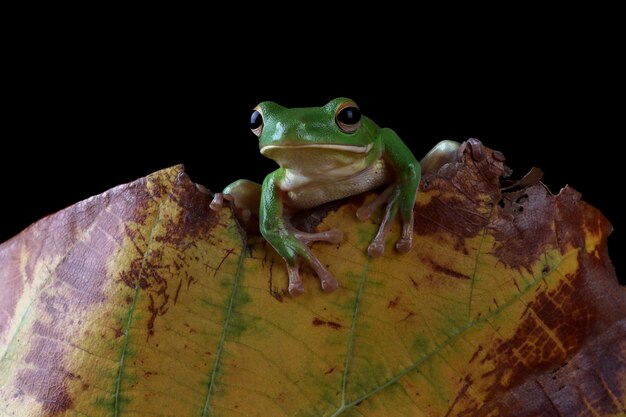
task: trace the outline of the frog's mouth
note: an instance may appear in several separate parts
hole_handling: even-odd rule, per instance
[[[297,172],[298,176],[316,181],[331,180],[350,176],[366,168],[371,161],[372,157],[371,151],[374,145],[370,144],[364,146],[321,143],[323,144],[299,144],[269,145],[262,147],[260,151],[265,156],[275,161],[283,168],[291,172]]]
[[[372,148],[372,144],[368,144],[367,146],[350,145],[332,144],[305,144],[303,145],[266,145],[260,149],[261,154],[265,155],[269,152],[271,152],[275,150],[279,151],[284,150],[296,150],[309,148],[310,149],[318,149],[335,150],[363,154],[369,153]]]

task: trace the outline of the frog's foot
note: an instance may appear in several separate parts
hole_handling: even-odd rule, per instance
[[[331,292],[338,288],[339,283],[335,277],[327,271],[318,259],[308,250],[305,254],[305,258],[320,280],[321,288],[326,292]],[[302,263],[301,259],[299,256],[294,265],[287,264],[289,283],[288,290],[292,296],[298,296],[304,292],[304,287],[300,275],[300,267]]]
[[[258,211],[260,203],[261,191],[261,185],[248,180],[243,179],[236,181],[229,185],[220,193],[215,193],[212,201],[210,204],[210,208],[215,211],[219,211],[224,206],[224,201],[228,201],[232,202],[234,207],[244,212],[244,215],[248,217],[254,216],[258,217]]]
[[[389,223],[385,224],[387,225],[381,226],[375,238],[368,247],[368,254],[373,257],[381,256],[384,252],[385,239],[390,227]],[[398,252],[405,253],[409,252],[412,247],[412,234],[413,224],[408,224],[403,225],[403,235],[405,234],[404,230],[409,230],[408,237],[403,236],[396,242],[395,247]]]
[[[368,254],[373,257],[381,256],[384,251],[385,240],[391,226],[391,221],[395,216],[398,208],[397,205],[397,201],[400,191],[398,187],[394,185],[392,185],[380,195],[377,199],[384,196],[386,198],[382,201],[387,203],[385,213],[378,231],[375,237],[368,247]],[[376,204],[380,205],[381,203],[375,200],[372,204]]]
[[[211,210],[216,211],[220,211],[224,204],[224,200],[231,201],[232,201],[232,197],[228,194],[222,193],[215,193],[212,201],[209,206]]]
[[[391,222],[395,217],[398,210],[398,204],[402,190],[396,185],[391,185],[370,203],[362,207],[357,210],[357,217],[362,220],[368,219],[376,209],[386,202],[386,209],[379,229],[375,237],[368,247],[368,254],[373,257],[381,256],[384,252],[385,240],[391,226]],[[412,212],[409,208],[409,215],[402,216],[404,220],[400,239],[396,243],[395,247],[400,253],[405,253],[411,250],[412,244],[413,220]]]
[[[326,231],[315,233],[310,233],[304,232],[294,229],[293,232],[296,237],[303,243],[307,245],[313,242],[321,241],[326,242],[333,244],[339,244],[343,239],[343,232],[338,229],[331,229]]]
[[[335,290],[339,285],[337,280],[333,275],[329,273],[319,260],[314,256],[308,246],[313,242],[321,241],[336,244],[342,241],[343,237],[343,232],[338,229],[331,229],[323,232],[311,233],[301,231],[290,225],[287,227],[297,240],[303,245],[294,266],[287,264],[289,279],[289,291],[291,295],[296,296],[301,294],[304,290],[299,273],[302,260],[306,261],[319,278],[322,289],[327,292]]]

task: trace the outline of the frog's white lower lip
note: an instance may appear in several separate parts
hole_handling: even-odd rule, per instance
[[[337,150],[356,153],[367,153],[372,149],[372,144],[368,144],[367,146],[345,145],[337,144],[305,144],[303,145],[268,145],[261,148],[260,151],[263,155],[268,151],[275,149],[302,149],[306,148],[325,149]]]

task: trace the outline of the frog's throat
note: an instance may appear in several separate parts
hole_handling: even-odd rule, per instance
[[[371,151],[373,145],[371,143],[366,146],[347,145],[335,144],[315,144],[293,145],[266,145],[260,149],[261,154],[265,155],[266,152],[275,149],[298,149],[309,148],[324,149],[337,150],[356,153],[361,153],[365,154]]]

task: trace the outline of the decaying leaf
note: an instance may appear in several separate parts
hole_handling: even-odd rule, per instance
[[[260,239],[245,240],[227,208],[216,214],[209,210],[210,195],[192,183],[179,165],[89,199],[40,221],[0,247],[0,416],[517,416],[623,416],[626,405],[626,292],[619,286],[607,253],[606,238],[612,227],[604,217],[569,187],[554,196],[535,180],[503,193],[499,181],[504,168],[502,155],[472,141],[465,144],[462,160],[424,178],[415,209],[415,248],[407,255],[396,254],[391,247],[399,231],[396,225],[383,258],[369,259],[365,250],[376,230],[376,219],[363,223],[355,219],[355,210],[368,194],[311,214],[321,219],[317,229],[340,227],[346,234],[340,245],[316,244],[312,250],[342,282],[335,293],[321,293],[317,279],[307,272],[303,297],[291,298],[286,291],[287,279],[283,261]]]

